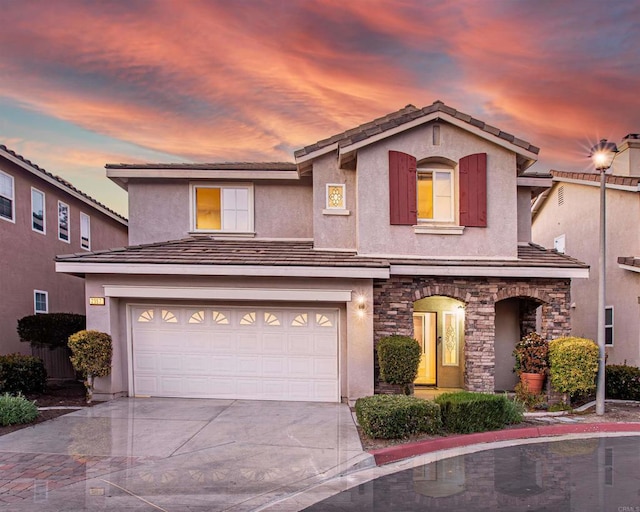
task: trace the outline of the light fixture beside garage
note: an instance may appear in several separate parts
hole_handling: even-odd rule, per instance
[[[356,313],[358,318],[363,319],[366,315],[367,306],[366,302],[366,296],[365,296],[361,294],[356,297]]]

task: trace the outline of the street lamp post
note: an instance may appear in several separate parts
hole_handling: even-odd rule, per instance
[[[596,415],[603,415],[605,411],[605,316],[606,284],[606,172],[611,166],[618,150],[615,143],[610,143],[603,139],[591,149],[590,156],[594,164],[595,169],[600,172],[600,219],[599,242],[598,298],[597,305],[598,309],[597,324],[597,342],[599,350],[597,385],[596,388]]]

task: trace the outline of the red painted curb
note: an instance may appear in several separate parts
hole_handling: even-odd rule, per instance
[[[587,423],[585,424],[561,424],[494,431],[444,437],[407,444],[369,451],[373,455],[377,465],[382,465],[415,456],[447,449],[499,441],[534,438],[570,434],[601,432],[640,432],[640,423]]]

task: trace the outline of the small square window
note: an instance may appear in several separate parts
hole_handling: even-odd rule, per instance
[[[343,184],[327,184],[326,187],[327,196],[326,199],[326,209],[346,209],[345,188],[347,187]]]
[[[48,313],[48,292],[38,290],[34,290],[34,310],[35,314]]]

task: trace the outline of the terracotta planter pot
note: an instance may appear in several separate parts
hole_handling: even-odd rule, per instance
[[[522,384],[528,392],[533,393],[538,393],[542,392],[545,376],[544,374],[528,373],[520,373],[520,379]]]

